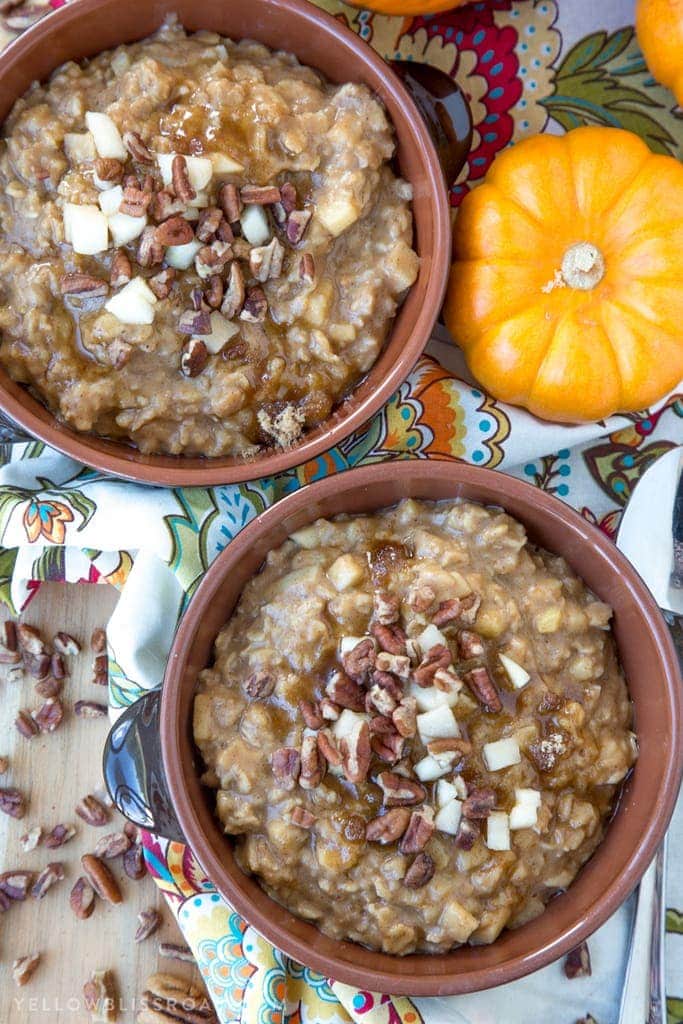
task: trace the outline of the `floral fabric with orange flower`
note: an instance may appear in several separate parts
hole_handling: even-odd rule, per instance
[[[489,396],[472,381],[451,342],[441,334],[408,379],[366,427],[323,456],[278,478],[207,490],[146,488],[102,476],[35,442],[2,448],[0,479],[0,595],[15,611],[24,607],[43,579],[111,583],[121,590],[120,600],[108,627],[111,708],[113,714],[162,681],[163,653],[169,648],[177,619],[209,564],[243,526],[279,497],[317,478],[361,464],[410,457],[462,460],[515,475],[567,502],[613,538],[637,481],[655,461],[683,442],[683,388],[677,388],[653,408],[571,428],[542,422]],[[467,165],[449,192],[454,211],[505,146],[539,132],[558,133],[585,123],[623,127],[639,134],[653,151],[683,158],[683,123],[673,95],[653,80],[635,41],[631,0],[486,0],[434,15],[392,17],[346,5],[340,0],[318,1],[386,57],[429,62],[453,77],[466,93],[473,113],[474,135]],[[412,1000],[359,991],[316,974],[274,949],[222,900],[186,846],[146,834],[146,862],[191,945],[222,1024],[514,1024],[547,1019],[549,1006],[567,1024],[589,1015],[600,1024],[615,1024],[623,978],[632,904],[626,904],[590,941],[593,976],[568,982],[559,963],[499,990],[460,997]],[[668,895],[668,1024],[683,1023],[683,878],[672,870]],[[25,0],[0,13],[0,46],[61,0]],[[674,857],[683,849],[683,809],[679,809],[671,832]]]

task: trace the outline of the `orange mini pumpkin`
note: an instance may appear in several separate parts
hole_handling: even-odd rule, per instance
[[[672,91],[679,105],[683,106],[683,0],[638,0],[636,7],[636,35],[648,67],[657,81]]]
[[[644,408],[663,396],[683,378],[683,165],[671,157],[653,154],[638,136],[616,128],[580,127],[563,136],[537,135],[508,148],[494,161],[483,183],[467,195],[457,215],[454,230],[454,257],[444,313],[449,329],[464,352],[472,373],[494,397],[525,407],[542,418],[577,423]]]
[[[456,8],[472,1],[470,0],[344,0],[351,6],[369,9],[381,14],[403,16],[413,16],[433,14]]]

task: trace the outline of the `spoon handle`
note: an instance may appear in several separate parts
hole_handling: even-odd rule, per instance
[[[650,1003],[648,1024],[666,1024],[665,941],[666,893],[666,870],[667,840],[666,836],[655,857],[655,878],[650,959]]]
[[[665,852],[663,843],[642,878],[638,890],[636,909],[632,928],[629,954],[620,1007],[619,1024],[665,1024],[661,1008],[666,1005],[663,997],[662,942],[655,940],[661,936],[663,902],[663,872],[661,868]]]

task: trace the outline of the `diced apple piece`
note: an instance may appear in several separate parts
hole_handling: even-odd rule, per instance
[[[303,528],[294,532],[290,535],[290,539],[296,543],[300,547],[306,549],[311,549],[317,546],[320,542],[320,536],[318,527],[312,525]]]
[[[90,132],[83,133],[65,133],[64,138],[64,150],[68,160],[72,166],[78,164],[93,160],[97,155],[93,138]]]
[[[202,246],[202,243],[195,239],[189,242],[181,245],[170,246],[166,248],[165,255],[165,261],[167,265],[176,269],[183,270],[188,269],[193,263],[198,252]]]
[[[344,591],[357,584],[363,579],[364,573],[364,568],[362,563],[356,558],[349,554],[338,556],[327,571],[327,575],[335,588],[339,591]]]
[[[191,206],[186,209],[181,215],[183,218],[189,221],[195,221],[199,219],[200,211],[197,207]]]
[[[344,709],[337,720],[332,723],[331,730],[337,740],[350,735],[358,728],[362,722],[368,720],[368,715],[361,713],[354,712],[348,709]]]
[[[116,124],[107,114],[88,111],[85,116],[86,124],[92,136],[97,154],[103,158],[110,158],[125,161],[128,155]]]
[[[410,687],[410,695],[416,699],[418,710],[422,712],[426,712],[441,706],[451,707],[458,701],[458,694],[454,691],[444,691],[434,686],[428,687],[421,687],[413,683]]]
[[[529,681],[531,677],[527,671],[511,658],[499,652],[499,658],[511,683],[515,688],[520,689],[524,687]]]
[[[191,186],[195,191],[202,191],[209,183],[213,173],[213,166],[211,160],[205,157],[185,156],[188,179]],[[157,158],[164,185],[172,185],[172,168],[174,157],[178,154],[170,153],[168,154],[158,154]]]
[[[515,798],[516,802],[510,813],[510,830],[534,827],[537,823],[538,817],[538,811],[541,805],[541,793],[537,790],[530,788],[515,788]]]
[[[319,203],[316,212],[317,218],[326,230],[335,237],[339,235],[358,220],[360,209],[347,197],[330,197]]]
[[[65,237],[67,241],[71,243],[75,252],[84,255],[94,255],[105,251],[108,247],[108,220],[96,205],[80,205],[65,203],[63,213]]]
[[[205,155],[211,162],[213,170],[213,174],[217,176],[240,173],[244,170],[244,166],[227,154],[221,153],[209,153]]]
[[[135,277],[104,304],[106,309],[124,324],[141,325],[152,324],[154,317],[154,305],[157,301],[156,297],[142,277]]]
[[[437,807],[441,808],[453,800],[457,799],[459,795],[456,787],[453,782],[450,782],[445,779],[440,779],[437,784],[436,791],[436,799]]]
[[[210,314],[211,333],[201,338],[210,354],[217,354],[232,337],[239,331],[239,327],[228,320],[218,312],[215,311]]]
[[[109,226],[115,246],[120,246],[125,245],[141,235],[147,223],[147,216],[139,217],[134,217],[117,212],[108,217]]]
[[[260,246],[266,244],[269,240],[271,236],[271,232],[266,213],[261,205],[253,204],[247,204],[244,208],[240,218],[240,223],[243,235],[252,246]]]
[[[513,737],[509,737],[485,744],[482,751],[486,766],[489,771],[498,771],[514,765],[520,763],[521,759],[520,749],[517,740]]]
[[[420,781],[425,782],[433,781],[440,778],[449,772],[453,766],[449,765],[443,765],[429,754],[414,765],[414,770],[416,775]]]
[[[123,189],[119,184],[101,194],[98,198],[98,202],[101,210],[108,218],[118,212],[121,203],[123,199]]]
[[[192,201],[193,207],[204,208],[209,206],[209,196],[207,191],[198,190],[195,197]]]
[[[442,704],[417,716],[417,729],[421,739],[425,744],[434,739],[456,738],[460,737],[460,731],[456,720],[450,707],[446,704]]]
[[[510,850],[510,836],[509,819],[507,813],[503,811],[491,811],[487,820],[486,846],[491,850],[498,851],[505,851]]]
[[[454,775],[453,784],[455,788],[458,798],[462,800],[466,800],[468,793],[467,786],[461,775]]]
[[[440,936],[447,935],[450,944],[464,944],[475,929],[479,923],[478,919],[456,900],[450,900],[445,905],[438,922]]]
[[[435,828],[450,835],[456,835],[458,831],[462,814],[462,805],[456,798],[449,802],[440,808],[435,817]]]
[[[442,645],[448,647],[448,643],[446,638],[442,632],[434,625],[430,623],[416,639],[418,645],[424,656],[433,646]]]
[[[102,192],[109,190],[115,187],[116,183],[114,181],[102,179],[98,176],[96,172],[93,172],[93,182],[98,189]]]

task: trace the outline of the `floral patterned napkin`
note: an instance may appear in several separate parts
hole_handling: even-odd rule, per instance
[[[683,441],[683,391],[673,394],[651,410],[580,427],[557,427],[498,403],[473,385],[451,343],[442,339],[429,345],[435,359],[425,358],[368,427],[323,456],[280,477],[212,489],[152,489],[118,481],[88,469],[35,441],[0,449],[0,597],[16,611],[24,607],[43,579],[111,583],[122,592],[109,626],[110,698],[113,713],[160,683],[177,619],[211,561],[247,522],[282,495],[324,475],[378,460],[409,457],[458,459],[516,475],[561,498],[613,537],[634,485],[653,461]],[[634,0],[489,0],[430,17],[392,18],[353,9],[336,0],[319,1],[385,56],[426,61],[451,74],[468,94],[476,129],[468,164],[450,192],[453,207],[483,176],[498,151],[511,142],[540,131],[559,132],[582,123],[620,125],[641,134],[655,151],[683,157],[683,121],[672,96],[651,80],[637,47],[632,26]],[[589,1013],[601,1024],[616,1023],[632,906],[631,900],[591,940],[593,976],[569,982],[557,964],[502,989],[463,997],[410,1000],[357,991],[311,972],[271,947],[219,897],[186,846],[147,835],[146,860],[192,948],[223,1024],[448,1024],[520,1024],[546,1018],[551,1005],[557,1020],[569,1024]],[[668,921],[669,1023],[683,1022],[683,878],[670,870],[669,904]],[[0,46],[61,0],[22,0],[0,16]],[[679,808],[672,830],[671,866],[683,850],[683,809]]]

